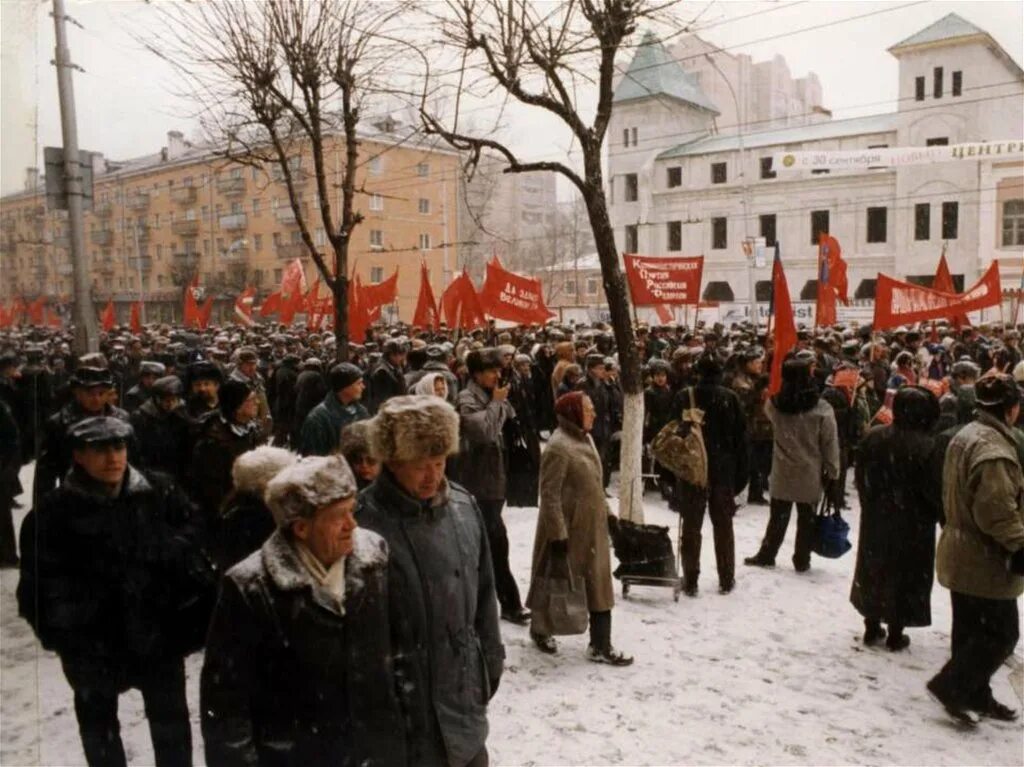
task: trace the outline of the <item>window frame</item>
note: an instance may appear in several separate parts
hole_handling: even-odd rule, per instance
[[[925,76],[919,76],[915,78],[915,101],[924,101],[926,97],[926,93],[927,85]]]
[[[888,242],[888,206],[870,206],[866,208],[866,243],[871,244],[883,244]],[[879,233],[879,225],[878,220],[881,216],[881,230]]]
[[[1015,198],[1002,201],[1000,228],[1001,232],[1000,243],[1002,248],[1012,248],[1024,245],[1024,198]],[[1019,211],[1008,211],[1008,207],[1015,204],[1019,206]]]
[[[763,180],[769,180],[777,178],[777,172],[773,168],[773,156],[760,157],[760,178]]]
[[[682,252],[682,221],[670,221],[666,223],[666,250],[672,252]]]
[[[930,221],[931,203],[916,203],[914,206],[914,240],[917,242],[930,241]],[[924,213],[923,217],[921,214],[922,210]]]
[[[677,188],[682,186],[682,166],[671,166],[667,168],[666,181],[667,188]]]
[[[712,162],[710,165],[710,175],[711,185],[728,183],[728,164],[726,160],[721,162]]]
[[[726,250],[728,247],[728,218],[724,216],[711,217],[711,250]]]
[[[624,202],[636,202],[639,198],[639,185],[637,173],[624,174]]]
[[[820,234],[830,234],[830,209],[810,210],[811,240],[811,245],[815,247],[819,246],[820,242]],[[824,227],[820,226],[822,215],[824,218]]]
[[[954,240],[958,239],[959,227],[959,201],[943,201],[941,205],[941,214],[942,240]]]

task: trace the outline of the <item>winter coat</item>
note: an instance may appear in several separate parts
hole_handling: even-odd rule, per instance
[[[170,479],[128,468],[120,493],[115,497],[104,496],[85,473],[75,468],[62,486],[47,494],[27,516],[20,531],[21,575],[17,591],[19,612],[33,628],[44,648],[59,653],[72,687],[105,684],[113,669],[144,667],[151,661],[179,658],[200,646],[207,627],[216,584],[215,577],[193,536],[194,508]]]
[[[403,372],[383,359],[378,365],[370,376],[369,386],[371,394],[371,409],[374,414],[384,402],[393,397],[405,395],[407,391]]]
[[[355,530],[354,550],[345,560],[345,596],[343,610],[314,583],[284,532],[278,530],[255,552],[225,574],[211,624],[201,677],[202,730],[207,762],[218,767],[352,765],[405,767],[406,762],[404,728],[396,696],[388,603],[387,546],[379,536],[367,530]]]
[[[54,403],[55,380],[53,375],[47,367],[29,363],[22,368],[17,384],[19,408],[11,408],[17,421],[22,441],[22,460],[24,464],[36,458],[38,445],[42,437],[44,422],[51,414]]]
[[[386,468],[372,485],[359,495],[356,514],[360,525],[381,534],[389,545],[388,583],[396,677],[407,730],[409,764],[425,767],[448,765],[462,767],[482,750],[488,733],[487,703],[497,689],[503,669],[504,651],[498,625],[498,609],[490,550],[482,516],[473,498],[460,486],[450,482],[433,501],[421,502],[405,493]]]
[[[549,556],[549,543],[559,540],[568,540],[568,560],[573,574],[585,578],[588,609],[595,612],[611,610],[614,604],[608,525],[609,508],[604,494],[601,462],[593,441],[583,430],[559,416],[558,426],[551,436],[541,457],[540,500],[533,550],[532,565],[533,579],[542,574]],[[547,605],[536,604],[532,586],[526,603],[534,612],[534,618],[541,626],[548,622],[538,612]]]
[[[225,571],[260,548],[267,540],[276,528],[271,511],[266,505],[261,492],[234,488],[227,497],[222,505],[217,526],[217,538],[210,547],[215,561],[220,571]]]
[[[740,371],[733,379],[730,386],[740,399],[746,419],[748,435],[751,441],[767,442],[772,440],[772,426],[764,411],[765,400],[763,395],[767,384],[767,378],[763,376],[755,379],[745,372]]]
[[[509,401],[512,405],[514,417],[506,420],[503,429],[508,469],[507,486],[507,502],[509,506],[522,507],[536,507],[538,496],[538,483],[541,449],[533,399],[532,378],[520,376],[517,372],[512,374]]]
[[[613,431],[613,402],[611,394],[604,382],[586,374],[577,385],[577,390],[581,391],[591,399],[595,410],[595,417],[592,429],[590,433],[596,445],[601,449],[611,438]]]
[[[341,430],[350,423],[369,418],[369,413],[364,405],[358,400],[343,406],[334,392],[329,392],[321,403],[310,411],[301,428],[299,451],[303,456],[316,455],[324,456],[334,452],[339,445]]]
[[[273,420],[271,415],[270,406],[266,391],[265,379],[258,372],[251,378],[235,368],[228,377],[229,380],[243,383],[251,387],[257,396],[258,406],[255,422],[259,430],[260,442],[265,442],[269,440],[272,434],[273,426]]]
[[[296,394],[293,426],[291,436],[291,444],[297,446],[300,442],[302,426],[308,413],[321,402],[328,393],[328,387],[323,374],[315,370],[305,370],[300,372],[296,381],[295,390]]]
[[[652,384],[644,390],[644,404],[645,422],[643,432],[643,442],[648,445],[654,438],[676,415],[672,409],[674,394],[668,386],[658,387]]]
[[[120,403],[124,410],[130,413],[134,412],[143,404],[151,399],[151,392],[143,388],[141,384],[136,384],[126,391]]]
[[[839,446],[836,422],[832,407],[815,397],[812,404],[809,400],[805,408],[796,412],[783,412],[771,398],[766,404],[765,411],[773,427],[773,443],[772,466],[769,478],[769,489],[771,498],[814,505],[818,503],[823,489],[823,478],[838,479],[840,469]]]
[[[506,420],[516,415],[509,401],[494,401],[492,395],[471,379],[465,388],[458,395],[458,411],[460,418],[461,447],[458,463],[461,482],[477,500],[504,500],[506,496],[507,469],[503,429]]]
[[[935,528],[941,514],[931,490],[930,462],[935,436],[925,432],[888,425],[873,428],[862,442],[855,474],[861,509],[855,568],[850,601],[862,616],[901,626],[927,626],[931,624],[930,604],[935,555]]]
[[[94,415],[101,415],[118,418],[128,424],[129,420],[128,412],[108,404],[100,414],[86,413],[73,400],[44,422],[34,481],[33,492],[34,503],[38,503],[42,496],[57,486],[64,479],[72,464],[72,448],[67,433],[71,426]],[[134,439],[129,446],[129,461],[136,460]]]
[[[976,420],[962,428],[951,440],[945,454],[943,477],[943,504],[946,520],[937,548],[936,569],[939,582],[951,591],[989,599],[1015,599],[1024,593],[1024,576],[1011,573],[1008,567],[1009,556],[1024,547],[1024,484],[1016,444],[1010,427],[986,413],[979,412]]]
[[[186,473],[190,462],[191,430],[192,426],[183,407],[167,413],[161,410],[153,400],[149,399],[130,415],[130,419],[138,446],[137,466],[142,469],[158,471],[168,474],[181,484],[186,480]]]
[[[274,421],[275,436],[282,438],[289,437],[293,429],[294,423],[296,400],[296,384],[299,376],[294,358],[287,358],[274,373],[272,380],[273,398],[271,404],[271,410]]]
[[[222,503],[233,489],[232,468],[238,456],[257,447],[260,442],[258,428],[254,422],[244,427],[229,423],[217,412],[209,415],[202,423],[200,436],[193,452],[190,474],[190,485],[194,499],[200,507],[207,534],[214,540],[217,535],[218,512]]]
[[[16,420],[6,403],[0,401],[0,509],[6,503],[20,495],[22,491],[22,486],[19,479],[19,471],[21,464],[21,458],[20,439]]]
[[[749,454],[745,415],[739,398],[735,392],[718,384],[716,380],[707,380],[692,388],[696,407],[704,411],[704,416],[702,432],[708,459],[708,487],[728,487],[733,495],[739,494],[745,487],[749,478]],[[673,412],[680,415],[684,409],[690,407],[689,389],[684,389],[676,394],[673,405]]]

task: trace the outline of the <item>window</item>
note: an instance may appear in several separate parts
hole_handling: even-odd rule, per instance
[[[631,138],[633,146],[636,146],[638,143],[638,137],[637,133],[638,129],[635,127],[631,127]]]
[[[163,287],[164,285],[164,275],[160,274],[157,278],[158,287]]]
[[[867,210],[867,243],[885,243],[887,240],[887,207],[869,207]]]
[[[951,96],[956,97],[961,96],[962,92],[962,71],[954,71],[952,75]]]
[[[957,239],[958,235],[958,201],[942,202],[942,237],[944,240]]]
[[[260,211],[260,202],[259,198],[254,198],[252,201],[252,211],[253,215],[259,215]]]
[[[924,101],[925,97],[926,80],[924,76],[915,77],[915,101]]]
[[[681,186],[681,167],[675,166],[677,167],[671,167],[667,169],[667,185],[669,188],[673,188]]]
[[[727,219],[724,217],[716,217],[711,219],[712,235],[712,249],[725,249],[727,246]]]
[[[295,230],[290,233],[290,240],[291,244],[296,245],[303,244],[302,235],[301,231]]]
[[[930,204],[926,203],[920,203],[914,205],[915,241],[925,241],[930,239]]]
[[[316,246],[321,247],[326,246],[326,234],[324,228],[317,228],[314,233],[314,242]]]
[[[933,71],[933,97],[937,99],[942,97],[943,93],[943,67],[935,67]]]
[[[382,230],[371,229],[369,232],[369,238],[371,249],[383,249],[383,239]]]
[[[204,255],[209,255],[211,251],[211,242],[208,238],[203,241],[203,251]]]
[[[1003,247],[1010,247],[1024,245],[1024,198],[1003,201],[1002,238],[1001,243]]]
[[[223,238],[217,238],[216,241],[217,253],[224,253],[225,247]]]
[[[566,280],[563,285],[563,292],[569,295],[575,295],[576,291],[576,284],[575,280]]]
[[[623,146],[626,147],[630,146],[629,141],[630,137],[629,128],[624,128],[623,131]]]
[[[241,202],[236,201],[231,203],[231,213],[234,215],[243,213],[242,206]]]
[[[811,237],[810,244],[818,247],[821,233],[829,234],[829,210],[818,210],[816,211],[811,211]]]
[[[774,247],[776,240],[776,231],[777,219],[775,214],[765,214],[759,216],[760,226],[760,236],[765,237],[765,243],[767,247]]]
[[[255,234],[253,237],[254,250],[261,251],[263,243],[262,236],[261,234]]]
[[[682,250],[682,232],[681,227],[682,225],[680,221],[672,221],[667,223],[667,249],[670,251],[678,251]]]
[[[282,277],[282,269],[278,268],[274,268],[274,280],[275,284],[280,284]]]
[[[369,207],[371,211],[383,211],[384,205],[383,197],[377,194],[373,194],[370,196]]]
[[[204,220],[208,218],[209,214],[209,206],[204,204],[201,208],[201,218]],[[195,220],[195,214],[194,209],[190,209],[190,210],[186,212],[186,220]]]
[[[638,178],[637,174],[625,174],[625,202],[637,201],[638,197]]]
[[[281,232],[274,232],[272,235],[272,240],[275,247],[280,247],[282,244]]]
[[[182,182],[183,186],[188,187],[192,187],[193,183],[193,178],[190,176],[182,178]]]
[[[711,183],[715,184],[726,183],[727,179],[727,163],[723,162],[711,164]]]
[[[773,169],[773,158],[769,156],[760,159],[760,179],[772,179],[776,178],[777,174]]]
[[[383,267],[375,266],[370,268],[369,280],[371,284],[380,284],[383,280]]]
[[[594,296],[598,295],[599,281],[596,277],[587,277],[586,287],[587,295],[590,296]]]
[[[431,248],[430,239],[430,235],[427,233],[421,233],[419,236],[419,250],[428,250]]]
[[[374,157],[369,160],[369,170],[370,174],[375,175],[380,175],[382,171],[382,159],[379,155]]]
[[[429,164],[425,162],[422,162],[417,165],[417,175],[420,177],[425,177],[429,175]]]
[[[635,253],[639,250],[638,241],[638,225],[626,225],[624,231],[624,251],[627,253]]]
[[[430,213],[430,200],[426,198],[419,198],[418,203],[418,209],[419,213],[425,215]]]
[[[945,146],[949,144],[949,140],[948,137],[935,137],[926,139],[926,146]]]
[[[156,257],[159,261],[161,259],[163,254],[162,249],[162,245],[157,244],[156,249]]]

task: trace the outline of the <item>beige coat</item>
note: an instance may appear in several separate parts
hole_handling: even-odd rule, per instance
[[[1009,572],[1008,563],[1011,553],[1024,548],[1024,481],[1011,428],[985,413],[979,413],[977,420],[968,424],[953,437],[946,451],[943,470],[943,505],[947,522],[939,539],[936,556],[936,569],[939,582],[951,591],[988,599],[1014,599],[1024,593],[1024,577]]]
[[[534,576],[541,574],[549,541],[568,539],[569,561],[574,575],[582,575],[586,582],[588,609],[594,612],[611,610],[614,601],[607,516],[609,512],[603,488],[601,461],[591,438],[574,424],[559,418],[559,423],[542,454],[540,470],[540,507],[534,545],[532,571]],[[532,588],[526,603],[534,612],[539,608],[531,601],[534,595]]]

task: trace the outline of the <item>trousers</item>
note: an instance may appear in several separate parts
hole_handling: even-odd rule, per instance
[[[750,454],[749,467],[749,475],[748,498],[755,499],[764,497],[768,491],[768,479],[771,469],[773,442],[769,440],[751,440],[749,450]]]
[[[712,486],[706,489],[699,488],[680,482],[677,489],[677,509],[682,516],[682,560],[685,582],[694,586],[699,579],[702,542],[702,528],[706,509],[712,523],[716,562],[720,585],[730,585],[734,582],[735,570],[735,545],[733,519],[736,509],[732,488],[728,486]]]
[[[522,602],[517,583],[511,572],[509,562],[509,545],[507,531],[502,516],[504,500],[477,500],[482,513],[491,551],[495,580],[495,586],[500,606],[503,612],[515,612],[522,609]]]
[[[770,516],[759,554],[774,562],[786,534],[794,502],[780,499],[772,498],[770,502]],[[802,570],[809,568],[814,534],[815,509],[811,504],[797,503],[797,528],[793,562],[795,569]]]

